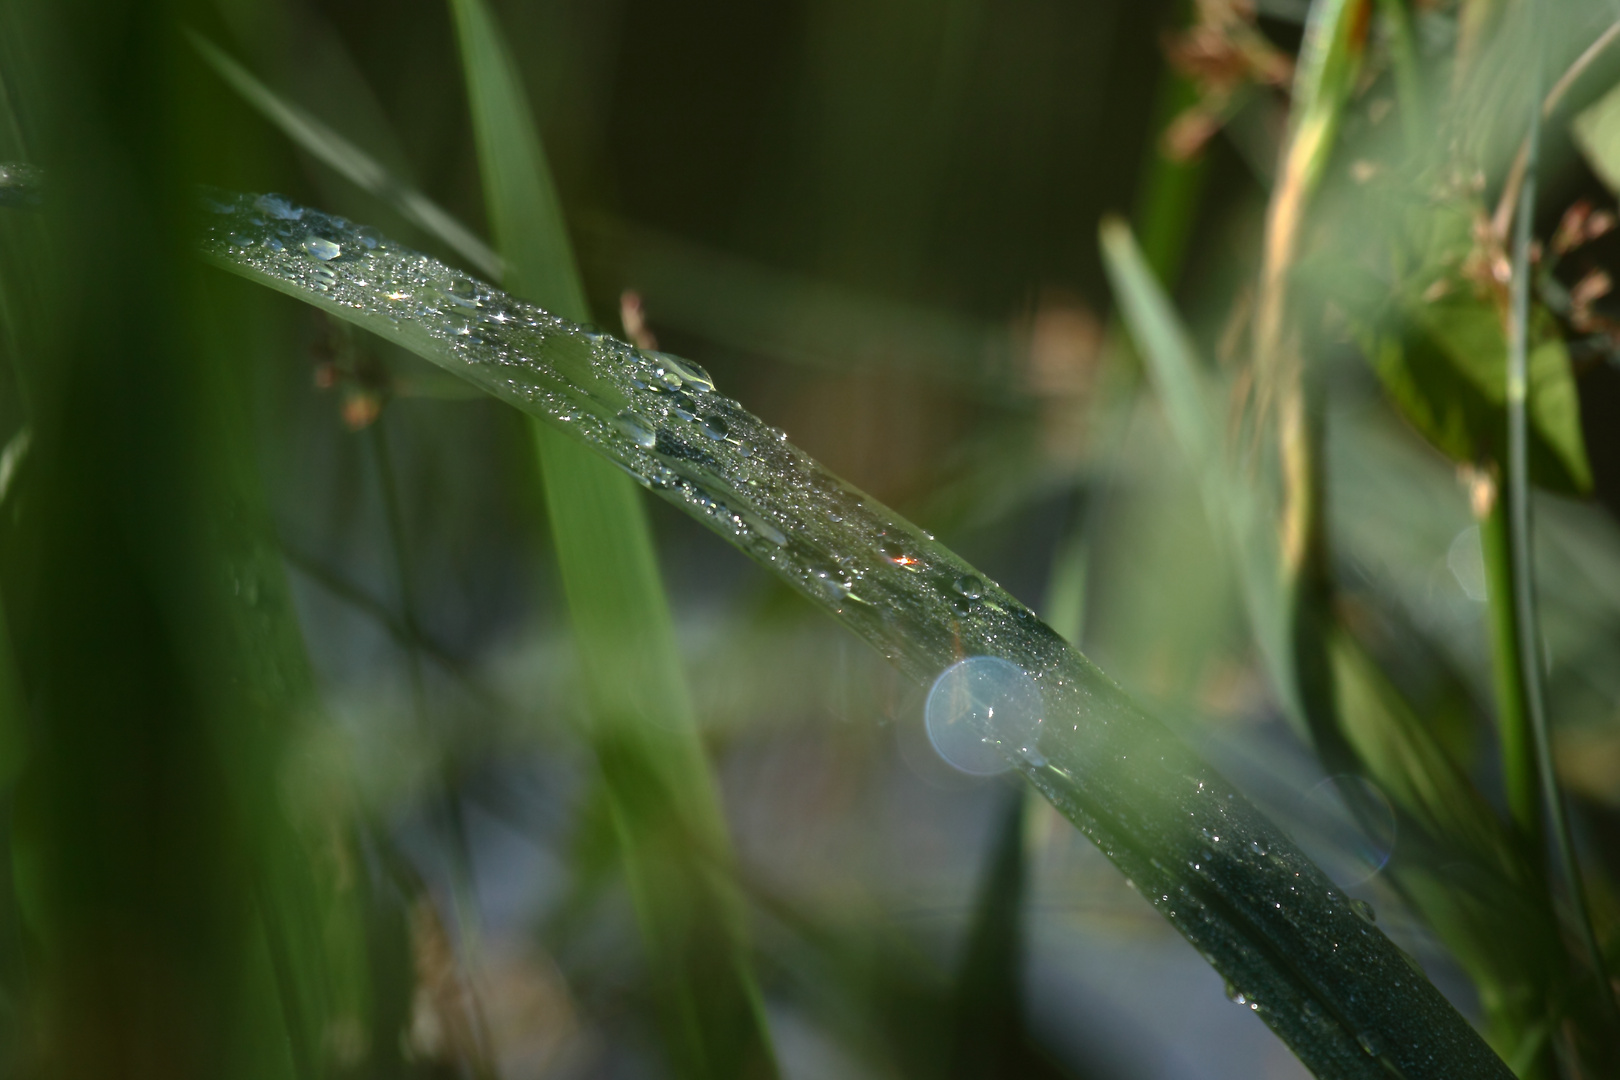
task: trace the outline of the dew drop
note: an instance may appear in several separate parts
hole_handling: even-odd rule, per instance
[[[1038,686],[1018,665],[997,657],[978,656],[961,660],[945,670],[931,688],[925,708],[925,723],[930,741],[942,758],[961,771],[976,775],[991,775],[1010,768],[1003,746],[1023,752],[1035,746],[1041,725],[1044,705]]]
[[[246,248],[254,245],[255,241],[252,237],[240,232],[232,232],[229,237],[229,242],[232,246],[240,248]]]
[[[1377,1057],[1381,1054],[1382,1050],[1381,1044],[1376,1035],[1370,1031],[1360,1033],[1357,1039],[1358,1043],[1363,1051],[1370,1056]]]
[[[845,585],[826,571],[816,571],[810,579],[813,587],[827,598],[835,602],[843,599],[848,591]]]
[[[711,393],[714,389],[713,379],[703,367],[689,360],[664,353],[656,354],[670,372],[678,377],[677,385],[683,382],[699,391]]]
[[[1225,982],[1225,995],[1229,1001],[1238,1004],[1247,1004],[1249,999],[1232,981]]]
[[[676,413],[683,419],[689,421],[695,419],[697,405],[694,400],[684,392],[677,391],[672,394],[672,400]]]
[[[1350,905],[1355,914],[1368,923],[1376,923],[1377,918],[1375,909],[1369,901],[1358,898],[1351,898]]]
[[[749,525],[761,536],[773,544],[779,546],[787,546],[788,538],[783,532],[764,520],[750,517],[748,521]]]
[[[259,196],[254,204],[257,208],[275,218],[286,221],[297,221],[303,217],[304,209],[294,205],[284,197],[276,194],[271,193]]]
[[[980,599],[984,594],[984,583],[977,575],[968,574],[957,578],[953,587],[960,594],[970,600]]]
[[[656,435],[651,424],[642,417],[630,410],[626,409],[618,414],[614,422],[616,428],[638,446],[650,449],[656,445]]]
[[[729,433],[729,429],[724,419],[717,415],[710,415],[703,418],[703,429],[705,434],[712,439],[718,441],[724,441]]]
[[[341,247],[333,241],[312,235],[305,238],[301,245],[304,251],[318,259],[326,261],[336,258],[341,254]]]
[[[1249,846],[1252,852],[1261,857],[1266,857],[1269,853],[1269,847],[1265,842],[1259,839],[1255,839],[1250,842]]]

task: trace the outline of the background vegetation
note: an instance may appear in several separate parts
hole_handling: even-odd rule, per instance
[[[719,386],[851,482],[901,510],[1023,600],[1267,810],[1473,1023],[1519,1076],[1611,1076],[1620,1057],[1611,981],[1620,959],[1620,370],[1610,297],[1620,145],[1618,10],[1606,0],[1147,4],[909,0],[894,4],[224,0],[213,4],[5,0],[0,17],[0,385],[0,838],[0,1069],[17,1076],[1301,1076],[1258,1002],[1211,970],[1096,849],[1017,779],[967,777],[934,753],[918,688],[793,592],[576,445],[395,347],[198,261],[196,184],[267,193],[350,217],[557,312],[705,364]],[[1365,1069],[1386,1058],[1388,1033],[1364,1031]]]

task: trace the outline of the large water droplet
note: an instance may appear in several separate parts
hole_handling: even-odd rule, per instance
[[[639,446],[650,449],[656,445],[656,436],[651,423],[632,411],[627,409],[619,413],[614,422],[616,428]]]
[[[1231,981],[1225,982],[1225,995],[1229,1001],[1239,1004],[1248,1004],[1248,997]]]
[[[1350,902],[1351,909],[1361,918],[1368,923],[1376,923],[1377,918],[1375,909],[1371,903],[1365,899],[1353,898]]]
[[[746,521],[758,534],[776,546],[786,546],[789,538],[778,528],[764,520],[750,515]]]
[[[469,308],[477,307],[477,291],[476,284],[468,278],[452,278],[443,291],[449,300],[459,306]]]
[[[708,372],[701,366],[689,360],[666,353],[658,352],[647,352],[647,356],[654,359],[664,369],[664,381],[672,388],[680,388],[683,384],[696,391],[709,392],[714,390],[714,383]]]
[[[717,415],[705,416],[703,423],[703,429],[706,435],[717,441],[724,441],[730,432],[725,420]]]
[[[968,574],[957,578],[953,586],[958,593],[971,600],[981,599],[984,594],[984,583],[977,575]]]
[[[304,251],[318,259],[326,261],[336,258],[342,253],[340,245],[330,240],[312,235],[305,238],[301,245]]]
[[[1345,775],[1325,779],[1308,792],[1294,812],[1290,830],[1305,853],[1340,887],[1347,888],[1369,880],[1387,864],[1396,843],[1397,823],[1392,805],[1377,787],[1359,776]]]
[[[304,209],[294,205],[282,196],[271,193],[259,196],[254,204],[257,208],[278,219],[288,221],[295,221],[301,219],[304,213]]]
[[[1013,663],[997,657],[976,656],[955,663],[939,676],[929,694],[925,709],[925,721],[929,739],[942,758],[961,771],[977,775],[990,775],[1010,768],[1006,754],[1033,752],[1039,733],[1044,706],[1040,690],[1026,672]]]

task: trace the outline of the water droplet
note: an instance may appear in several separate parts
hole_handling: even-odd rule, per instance
[[[1001,746],[1020,749],[1036,746],[1044,705],[1039,688],[1019,666],[998,657],[976,656],[954,663],[939,676],[929,693],[925,709],[925,722],[929,739],[942,758],[961,771],[976,775],[992,775],[1010,767]]]
[[[443,291],[447,298],[453,303],[465,308],[474,308],[478,307],[478,301],[476,284],[469,279],[459,277],[451,279]]]
[[[1355,914],[1368,923],[1376,923],[1376,912],[1372,904],[1368,900],[1357,898],[1351,898],[1350,905]]]
[[[1360,1033],[1357,1038],[1358,1043],[1363,1051],[1370,1056],[1377,1057],[1382,1053],[1382,1047],[1380,1041],[1374,1033],[1369,1031]]]
[[[691,361],[665,353],[654,353],[663,363],[667,373],[674,375],[678,379],[673,385],[678,386],[683,383],[699,391],[710,392],[714,390],[714,383],[708,372],[701,366]]]
[[[627,409],[618,414],[613,426],[637,445],[649,449],[656,445],[656,436],[652,424],[639,415]]]
[[[1303,1002],[1302,1009],[1303,1014],[1310,1020],[1315,1020],[1321,1017],[1322,1013],[1322,1008],[1318,1002],[1313,998],[1308,998]]]
[[[304,209],[294,205],[284,197],[273,193],[260,195],[255,201],[254,206],[275,218],[286,221],[297,221],[303,217]]]
[[[971,600],[980,599],[984,594],[984,583],[977,575],[968,574],[957,578],[953,586],[955,590],[963,596]]]
[[[1394,848],[1397,834],[1397,821],[1391,803],[1375,785],[1355,775],[1341,775],[1321,781],[1306,794],[1290,819],[1290,831],[1302,849],[1339,887],[1346,888],[1365,882],[1384,868]]]
[[[843,599],[847,592],[846,586],[827,571],[816,571],[811,578],[811,584],[826,597],[836,602]]]
[[[1232,981],[1225,982],[1225,995],[1229,1001],[1238,1004],[1247,1004],[1249,999],[1245,995]]]
[[[326,261],[336,258],[342,253],[340,245],[330,240],[312,235],[305,238],[301,245],[304,251],[318,259]]]
[[[749,525],[760,535],[773,544],[779,546],[786,546],[789,540],[785,534],[770,523],[756,517],[749,517],[747,520]]]
[[[233,247],[244,248],[253,246],[255,242],[254,238],[243,233],[237,232],[232,232],[229,237],[229,242]]]
[[[695,419],[697,405],[691,397],[683,392],[677,391],[672,396],[672,400],[676,413],[683,419],[689,421]]]
[[[1269,854],[1269,847],[1265,842],[1259,839],[1253,839],[1248,846],[1257,856],[1264,857]]]
[[[724,419],[717,415],[709,415],[703,419],[703,430],[708,437],[717,441],[724,441],[729,433],[729,429]]]

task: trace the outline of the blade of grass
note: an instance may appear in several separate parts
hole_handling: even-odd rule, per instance
[[[1165,411],[1172,436],[1193,468],[1206,514],[1240,574],[1246,611],[1273,684],[1291,717],[1301,713],[1289,667],[1286,628],[1282,620],[1283,600],[1276,572],[1277,557],[1274,539],[1267,529],[1257,528],[1258,504],[1250,485],[1240,483],[1233,477],[1214,419],[1212,400],[1195,348],[1127,225],[1119,219],[1106,219],[1099,230],[1104,262],[1125,325],[1131,333]]]
[[[150,9],[63,13],[66,5],[8,4],[0,14],[0,130],[34,132],[61,201],[22,199],[26,212],[0,208],[0,323],[37,436],[22,478],[30,512],[6,522],[7,583],[26,582],[17,638],[31,645],[14,673],[30,699],[28,761],[7,811],[9,883],[31,929],[24,1005],[37,1017],[8,1066],[102,1075],[144,1068],[170,1076],[314,1077],[333,1010],[333,951],[341,938],[321,923],[330,908],[280,796],[290,724],[311,711],[313,695],[303,644],[265,521],[269,518],[248,435],[242,340],[253,340],[252,296],[195,273],[169,231],[194,227],[174,189],[241,150],[229,131],[209,130],[207,111],[159,46],[165,26]],[[26,69],[28,120],[20,126],[11,115],[13,76]],[[114,277],[126,283],[110,297],[90,297],[88,285]],[[46,1000],[75,1004],[33,1011]]]
[[[1528,449],[1528,359],[1529,351],[1531,252],[1543,105],[1540,99],[1540,69],[1533,80],[1529,127],[1525,142],[1523,179],[1520,185],[1513,242],[1510,293],[1507,387],[1508,455],[1506,474],[1506,502],[1519,672],[1532,735],[1534,765],[1561,873],[1573,908],[1577,932],[1587,953],[1610,1033],[1620,1031],[1620,1015],[1603,955],[1594,930],[1582,875],[1572,840],[1566,808],[1555,772],[1542,678],[1541,640],[1535,591]]]
[[[594,734],[636,907],[662,1000],[667,1056],[677,1077],[763,1077],[776,1073],[760,995],[752,976],[741,903],[727,875],[728,840],[686,687],[641,494],[624,474],[562,433],[531,420],[557,556],[588,688]],[[515,65],[483,0],[450,0],[465,69],[487,205],[511,290],[567,317],[584,320],[589,313],[557,195]]]
[[[499,281],[502,270],[500,258],[484,241],[418,190],[402,182],[359,147],[314,116],[269,88],[238,62],[198,32],[188,29],[185,36],[200,56],[243,99],[300,146],[359,187],[396,209],[404,218],[444,242],[480,273]]]
[[[647,354],[476,283],[445,266],[314,211],[272,203],[283,215],[267,219],[257,199],[217,194],[202,253],[216,265],[323,309],[409,349],[588,445],[773,572],[925,686],[964,656],[998,656],[1014,664],[1039,686],[1045,709],[1033,747],[1027,732],[992,727],[985,735],[1029,781],[1101,849],[1217,970],[1259,1005],[1258,1014],[1319,1076],[1382,1080],[1392,1067],[1411,1079],[1508,1076],[1504,1067],[1474,1031],[1290,841],[1212,769],[1012,596],[892,510],[837,479],[735,401],[723,397],[697,366],[662,354]]]

